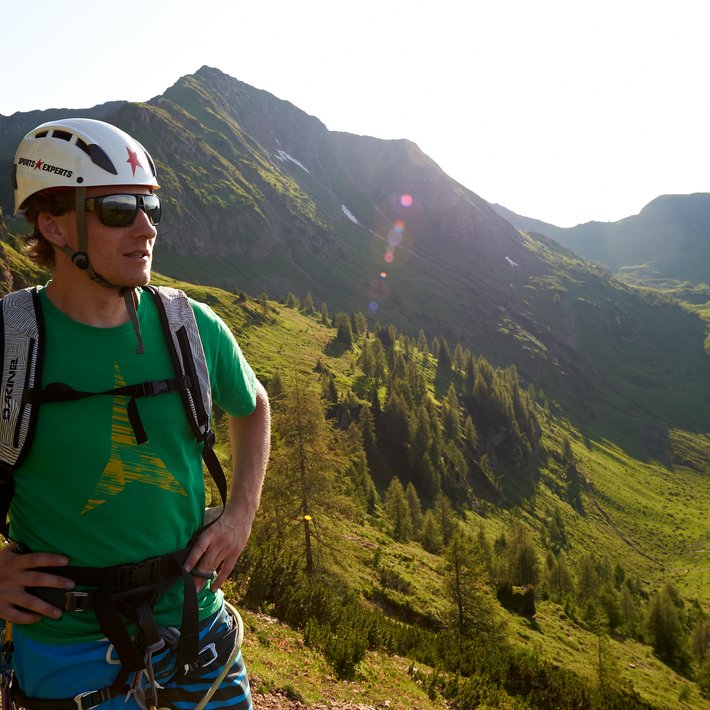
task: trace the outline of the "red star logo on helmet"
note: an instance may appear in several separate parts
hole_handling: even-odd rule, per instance
[[[128,157],[129,155],[127,162],[131,165],[132,173],[135,177],[136,168],[138,167],[143,168],[138,158],[137,153],[133,152],[127,147]]]
[[[40,169],[41,171],[43,164],[44,164],[42,160],[38,160],[35,164],[34,169]]]

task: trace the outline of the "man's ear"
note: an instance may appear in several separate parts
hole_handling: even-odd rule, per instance
[[[51,243],[58,247],[62,247],[67,245],[66,235],[64,226],[61,217],[57,217],[47,212],[41,212],[37,217],[37,225],[43,236]]]

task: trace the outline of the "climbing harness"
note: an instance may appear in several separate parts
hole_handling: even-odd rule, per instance
[[[17,686],[13,688],[14,701],[28,710],[90,710],[115,697],[123,694],[127,700],[132,698],[142,710],[170,710],[169,707],[158,705],[163,687],[157,678],[166,676],[170,678],[179,677],[180,671],[186,673],[208,667],[218,659],[229,654],[219,673],[195,707],[196,710],[204,710],[231,670],[240,652],[243,641],[243,622],[239,613],[231,604],[225,601],[225,608],[232,620],[231,628],[219,638],[201,647],[196,662],[181,669],[174,653],[181,633],[175,628],[161,629],[159,642],[145,649],[145,667],[136,673],[130,682],[128,676],[106,688],[83,692],[72,698],[47,700],[28,697]],[[106,655],[108,663],[118,663],[112,656],[113,645],[109,645]],[[15,710],[15,705],[7,705],[8,710]],[[3,703],[2,710],[7,707]]]

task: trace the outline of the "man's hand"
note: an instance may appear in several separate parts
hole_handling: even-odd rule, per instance
[[[216,570],[217,575],[210,588],[217,590],[230,574],[248,541],[252,525],[259,503],[263,481],[269,456],[270,440],[270,411],[268,397],[262,385],[257,383],[255,411],[244,417],[229,417],[229,425],[233,465],[231,497],[221,517],[212,525],[202,532],[194,544],[185,562],[185,568],[193,574],[199,591]]]
[[[16,623],[29,624],[38,622],[44,616],[56,619],[62,616],[62,611],[26,591],[26,587],[48,587],[66,590],[72,590],[76,584],[71,580],[60,576],[38,571],[34,568],[43,567],[64,567],[70,562],[65,556],[49,553],[36,553],[18,554],[15,543],[10,543],[0,550],[0,618]]]
[[[185,562],[185,568],[193,573],[198,591],[212,578],[212,572],[218,573],[211,585],[212,590],[218,589],[231,573],[249,538],[253,516],[245,518],[240,512],[237,502],[228,502],[220,518],[199,536],[192,548]]]

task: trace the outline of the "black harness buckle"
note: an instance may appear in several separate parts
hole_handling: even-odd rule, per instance
[[[136,564],[123,565],[116,570],[115,586],[121,591],[128,590],[138,587],[147,587],[161,580],[163,563],[163,558],[157,557],[148,559]]]
[[[141,390],[138,396],[143,396],[150,397],[169,392],[170,390],[170,382],[167,380],[154,380],[152,381],[147,381],[141,385]]]
[[[65,599],[64,610],[72,612],[78,612],[87,610],[93,606],[93,596],[90,592],[72,591],[65,592]]]
[[[104,702],[111,699],[110,688],[103,688],[105,689],[89,691],[78,694],[73,698],[78,710],[92,710]]]

